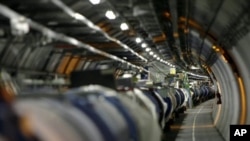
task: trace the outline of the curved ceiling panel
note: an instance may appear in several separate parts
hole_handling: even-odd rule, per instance
[[[52,0],[48,1],[40,0],[36,1],[30,0],[19,1],[15,0],[1,2],[15,11],[52,30],[66,35],[111,55],[122,62],[126,62],[143,67],[148,66],[150,62],[156,62],[188,71],[192,71],[190,66],[196,66],[203,69],[199,72],[205,74],[203,65],[210,66],[218,59],[217,53],[223,53],[223,50],[231,47],[250,30],[250,24],[249,13],[249,2],[246,0],[237,1],[233,0],[146,0],[122,0],[118,2],[114,0],[102,0],[100,4],[94,5],[88,1],[78,0]],[[18,40],[24,40],[27,38],[34,40],[34,44],[25,46],[33,49],[39,46],[36,41],[41,40],[46,43],[40,43],[41,47],[52,48],[53,51],[58,48],[62,50],[61,54],[70,53],[74,56],[80,56],[80,58],[89,57],[97,57],[101,60],[107,60],[107,58],[95,55],[89,51],[77,48],[61,41],[52,40],[32,30],[30,33]],[[8,21],[5,17],[1,17],[1,37],[4,41],[11,36],[11,29]],[[18,47],[12,47],[11,53],[18,51]],[[33,53],[40,55],[49,51],[37,51],[40,53]],[[45,70],[47,66],[37,67],[40,70]],[[6,62],[10,66],[17,62]]]

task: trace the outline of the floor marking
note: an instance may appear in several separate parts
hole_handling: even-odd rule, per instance
[[[202,106],[197,113],[194,118],[193,124],[192,137],[192,141],[195,141],[195,126],[197,117],[199,113],[200,113],[204,106]]]
[[[171,129],[192,129],[193,127],[194,126],[189,125],[191,126],[176,125],[172,125],[174,126],[171,126]],[[215,126],[212,124],[207,124],[205,125],[201,125],[195,126],[195,128],[212,128]]]

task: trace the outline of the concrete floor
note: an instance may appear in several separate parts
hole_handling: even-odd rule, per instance
[[[212,119],[212,100],[203,103],[191,109],[189,109],[182,114],[180,114],[180,116],[174,123],[171,127],[170,131],[165,132],[164,134],[163,141],[224,141],[224,140],[215,127],[214,127]]]

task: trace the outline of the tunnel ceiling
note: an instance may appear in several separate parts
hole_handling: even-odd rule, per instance
[[[204,69],[192,70],[190,66],[201,68],[205,65],[212,65],[218,57],[216,52],[221,48],[226,49],[230,49],[243,36],[248,32],[250,24],[245,24],[250,22],[249,2],[246,0],[234,1],[236,0],[118,0],[101,0],[99,4],[95,5],[87,0],[7,0],[0,3],[39,24],[57,33],[61,33],[83,43],[82,46],[89,45],[99,50],[118,57],[118,59],[113,57],[122,63],[127,62],[140,67],[144,67],[155,62],[161,62],[167,68],[175,66],[177,68],[202,74],[204,74]],[[121,67],[123,65],[109,60],[109,56],[97,54],[83,48],[78,48],[76,44],[67,42],[58,36],[56,39],[50,37],[42,30],[30,29],[30,32],[23,35],[15,30],[15,23],[21,25],[19,20],[10,19],[3,14],[0,16],[1,58],[1,65],[6,67],[40,71],[59,72],[61,60],[77,60],[74,69],[81,69],[76,64],[81,63],[91,62],[88,67],[94,67],[101,63],[107,63]],[[105,16],[108,9],[114,12],[115,19],[109,19]],[[63,73],[70,72],[71,63],[69,63],[58,73]],[[123,31],[120,27],[122,23],[128,24],[128,29]],[[135,40],[139,37],[142,41]],[[28,55],[33,52],[33,56]]]

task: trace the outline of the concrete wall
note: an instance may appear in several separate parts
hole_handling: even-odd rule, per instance
[[[229,63],[233,63],[225,61],[222,56],[220,58],[211,68],[218,82],[219,89],[221,90],[222,98],[222,104],[218,105],[214,102],[213,116],[215,125],[226,140],[229,141],[229,130],[231,124],[250,124],[250,87],[248,86],[250,83],[250,34],[241,39],[236,46],[229,50],[227,50],[236,65],[238,70],[238,76],[230,66]],[[242,78],[243,89],[240,89],[240,78]]]
[[[228,63],[224,61],[220,58],[211,68],[218,82],[218,85],[221,92],[222,104],[220,105],[216,105],[218,104],[214,103],[214,110],[213,117],[215,121],[216,126],[226,140],[229,140],[229,130],[230,124],[238,124],[239,120],[240,110],[240,102],[239,93],[238,82],[233,72]],[[218,116],[217,120],[216,116]]]

